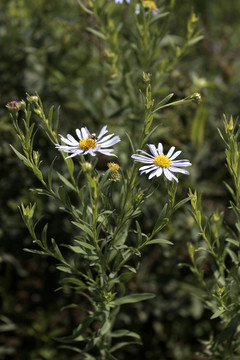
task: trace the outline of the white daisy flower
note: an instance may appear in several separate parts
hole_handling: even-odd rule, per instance
[[[164,174],[169,181],[174,179],[177,183],[178,180],[174,173],[182,173],[186,175],[190,175],[188,171],[184,169],[181,169],[181,167],[187,167],[193,165],[189,161],[185,159],[181,160],[174,160],[180,155],[181,151],[177,151],[174,153],[175,148],[173,145],[165,156],[163,152],[163,147],[161,143],[159,143],[157,148],[152,144],[148,144],[148,146],[152,154],[152,155],[142,150],[136,150],[145,155],[133,154],[131,157],[136,161],[146,164],[148,164],[139,168],[141,176],[143,173],[150,174],[148,178],[149,179],[153,178],[154,176],[158,177]]]
[[[108,148],[119,142],[120,140],[119,136],[114,136],[114,134],[110,134],[105,136],[104,135],[108,132],[106,124],[101,130],[98,136],[94,133],[92,135],[86,127],[82,127],[81,130],[76,129],[76,133],[79,140],[76,140],[72,135],[68,134],[66,138],[60,135],[61,139],[66,145],[62,145],[56,144],[56,149],[57,147],[59,151],[63,151],[72,154],[66,158],[70,158],[79,155],[84,155],[89,154],[95,157],[97,152],[98,152],[108,156],[112,155],[113,156],[117,156],[111,153],[115,150]]]

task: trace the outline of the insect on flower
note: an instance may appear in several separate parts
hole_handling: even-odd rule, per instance
[[[63,151],[70,154],[67,158],[70,158],[79,155],[84,155],[89,154],[95,157],[97,152],[98,152],[108,156],[113,155],[111,156],[117,156],[114,154],[112,154],[113,149],[109,148],[119,142],[120,140],[119,136],[115,136],[112,134],[104,135],[108,132],[106,124],[101,130],[98,136],[94,133],[90,133],[87,127],[82,127],[80,131],[80,129],[76,129],[76,134],[79,140],[77,140],[71,135],[67,133],[67,139],[60,134],[61,140],[67,145],[62,145],[56,144],[56,149],[57,147],[59,151]]]
[[[187,167],[193,165],[189,161],[185,159],[181,160],[173,160],[180,155],[181,151],[177,151],[174,153],[175,148],[173,145],[165,156],[163,152],[163,147],[161,143],[159,143],[157,148],[152,144],[148,144],[151,154],[149,154],[142,150],[137,150],[142,154],[134,154],[131,156],[134,160],[142,163],[147,164],[139,168],[141,176],[143,173],[150,174],[148,178],[149,179],[153,178],[154,176],[159,177],[163,173],[168,180],[174,180],[178,183],[178,178],[173,173],[182,173],[186,175],[190,175],[188,171],[184,169],[181,169],[181,167]]]
[[[98,137],[94,134],[90,134],[88,137],[89,139],[98,140]]]

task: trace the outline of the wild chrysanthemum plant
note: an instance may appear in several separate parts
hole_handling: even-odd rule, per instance
[[[181,167],[188,167],[192,165],[188,160],[174,160],[180,155],[181,151],[178,151],[174,153],[175,147],[171,147],[167,154],[165,156],[163,152],[163,147],[161,143],[159,143],[157,148],[152,144],[147,144],[152,154],[153,155],[149,154],[142,150],[137,150],[142,154],[133,154],[132,158],[136,161],[146,164],[148,164],[139,168],[141,176],[144,172],[146,174],[150,173],[148,178],[150,179],[156,176],[157,177],[162,176],[162,172],[166,178],[170,181],[174,179],[178,183],[178,178],[173,173],[182,173],[186,175],[190,175],[188,171],[184,169],[181,169]]]
[[[57,203],[60,209],[70,216],[73,236],[67,239],[49,239],[46,223],[42,230],[42,234],[34,218],[35,205],[20,205],[21,214],[34,242],[40,249],[27,249],[33,253],[48,255],[56,259],[56,266],[64,275],[61,283],[63,289],[70,288],[84,300],[85,317],[71,335],[59,339],[66,347],[78,352],[88,359],[118,359],[113,355],[117,349],[132,343],[141,344],[140,336],[132,331],[131,326],[126,329],[115,329],[115,321],[118,313],[123,305],[153,298],[155,294],[147,293],[132,293],[126,285],[135,275],[139,265],[142,249],[146,246],[157,244],[172,244],[169,240],[162,237],[161,230],[168,224],[171,215],[188,201],[190,197],[175,204],[175,197],[178,179],[173,174],[177,172],[188,174],[183,168],[192,165],[188,160],[173,160],[181,153],[172,146],[165,156],[160,142],[157,148],[149,144],[150,155],[142,150],[154,129],[150,130],[156,112],[167,106],[174,106],[190,101],[195,101],[191,97],[170,103],[171,94],[155,106],[151,97],[150,74],[144,74],[145,90],[145,116],[137,147],[141,153],[132,155],[132,158],[145,164],[140,170],[153,176],[159,177],[163,173],[169,181],[167,185],[168,201],[159,212],[152,229],[146,233],[144,223],[140,224],[136,219],[142,212],[141,208],[146,197],[151,195],[149,188],[142,188],[139,184],[137,167],[132,159],[132,167],[121,168],[121,163],[114,163],[108,155],[113,155],[113,147],[120,141],[119,135],[107,134],[107,127],[103,126],[99,134],[92,133],[85,127],[76,130],[77,140],[70,134],[60,138],[64,145],[59,145],[58,126],[58,115],[51,109],[46,116],[39,96],[27,96],[28,104],[20,111],[11,111],[14,127],[22,147],[22,153],[12,147],[15,153],[33,172],[43,187],[35,189],[37,193],[51,198]],[[42,173],[39,151],[35,150],[34,135],[35,122],[32,113],[38,116],[38,123],[52,144],[53,160]],[[111,161],[106,161],[106,169],[96,170],[97,153]],[[55,171],[56,149],[60,150],[61,158]],[[80,301],[75,307],[82,309]],[[131,143],[131,134],[127,135]],[[116,156],[118,146],[114,148]],[[127,155],[131,162],[131,154]],[[63,246],[67,252],[62,252]],[[157,187],[151,191],[158,191]]]
[[[229,207],[226,214],[218,209],[207,215],[209,209],[205,209],[200,195],[195,191],[190,191],[192,210],[192,215],[196,223],[199,236],[196,242],[188,244],[189,257],[192,263],[190,267],[191,271],[195,274],[199,282],[199,286],[194,291],[198,297],[201,293],[201,299],[205,307],[209,309],[212,313],[211,319],[218,328],[218,334],[211,335],[208,340],[202,341],[203,345],[203,353],[208,354],[208,358],[215,359],[225,359],[238,360],[240,357],[240,330],[239,326],[240,316],[239,310],[240,288],[240,279],[239,275],[240,261],[240,140],[240,134],[239,119],[233,120],[232,115],[228,121],[224,115],[224,131],[219,131],[221,137],[225,145],[226,164],[229,175],[229,182],[224,184],[229,192]]]
[[[60,135],[61,139],[66,145],[62,145],[56,144],[57,150],[65,152],[72,154],[65,159],[73,157],[77,155],[85,155],[89,154],[96,157],[96,153],[100,153],[104,155],[111,156],[111,155],[117,156],[114,154],[112,154],[113,149],[108,149],[108,147],[112,146],[119,142],[120,140],[119,136],[114,136],[114,134],[105,135],[108,131],[106,126],[104,126],[97,137],[95,133],[91,134],[86,127],[82,127],[81,130],[77,129],[75,130],[79,140],[77,141],[72,135],[68,134],[66,138]]]

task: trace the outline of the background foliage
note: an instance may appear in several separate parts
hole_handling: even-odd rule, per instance
[[[63,359],[67,357],[74,360],[81,359],[77,354],[59,349],[53,338],[70,332],[73,326],[80,321],[83,315],[73,309],[59,310],[73,301],[70,289],[66,289],[64,296],[55,291],[61,276],[56,272],[53,260],[36,256],[23,252],[22,248],[31,247],[31,241],[17,209],[20,203],[37,202],[36,210],[50,225],[50,230],[59,241],[71,237],[68,217],[56,211],[55,204],[27,190],[37,184],[30,173],[11,151],[9,143],[19,147],[5,105],[10,100],[24,98],[26,92],[30,94],[38,92],[47,111],[53,103],[57,108],[60,104],[60,123],[61,133],[72,133],[76,127],[85,126],[95,129],[106,123],[124,139],[125,131],[138,134],[138,125],[143,115],[143,107],[139,101],[139,89],[142,85],[142,71],[152,72],[152,86],[154,97],[160,99],[172,91],[178,99],[199,91],[203,100],[200,105],[192,104],[161,112],[159,119],[162,126],[153,135],[153,140],[181,147],[194,165],[190,176],[183,180],[178,187],[178,197],[186,196],[189,186],[198,190],[202,195],[203,206],[208,214],[217,209],[225,212],[228,225],[234,222],[228,209],[229,195],[222,181],[230,181],[225,165],[224,145],[220,138],[216,128],[222,129],[222,114],[232,114],[234,119],[238,113],[240,73],[239,52],[239,0],[232,0],[231,5],[221,0],[217,2],[197,1],[176,1],[168,23],[168,37],[161,48],[169,57],[170,68],[165,63],[159,68],[147,62],[144,53],[139,59],[130,43],[134,43],[133,19],[128,15],[126,6],[112,13],[113,22],[106,18],[104,30],[113,34],[107,43],[88,30],[97,26],[94,19],[86,15],[76,1],[14,0],[3,0],[0,5],[0,42],[1,48],[0,64],[1,82],[0,99],[1,175],[0,198],[1,204],[0,223],[1,275],[0,288],[2,300],[0,331],[0,352],[4,359]],[[119,329],[124,325],[141,334],[144,345],[140,348],[132,346],[124,352],[119,352],[119,358],[180,360],[185,359],[204,359],[206,355],[196,355],[204,346],[200,340],[209,340],[210,335],[219,333],[222,325],[216,320],[210,321],[211,313],[200,300],[201,291],[196,285],[196,279],[188,267],[178,265],[182,263],[190,264],[187,243],[198,240],[198,230],[189,212],[185,210],[177,213],[165,232],[164,236],[175,244],[170,247],[148,247],[142,257],[140,270],[128,287],[135,292],[153,292],[158,295],[152,300],[124,308],[118,319]],[[182,46],[187,33],[186,28],[193,9],[199,19],[198,29],[204,37],[202,41],[192,46],[174,63],[174,53],[176,45]],[[157,198],[149,199],[141,220],[146,230],[152,227],[153,219],[158,213],[158,204],[164,203],[160,192]],[[41,134],[36,140],[43,159],[53,158],[56,151]],[[121,161],[127,165],[127,149],[121,148]],[[114,24],[124,23],[123,28],[115,29]],[[120,34],[118,43],[114,37],[117,30]],[[169,46],[171,40],[174,44],[172,52]]]

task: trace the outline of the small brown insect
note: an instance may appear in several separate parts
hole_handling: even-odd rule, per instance
[[[98,140],[98,138],[95,134],[91,134],[87,137],[90,139],[94,140]]]

